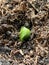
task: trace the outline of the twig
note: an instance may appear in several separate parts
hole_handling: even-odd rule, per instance
[[[37,65],[38,57],[37,55],[35,59],[34,65]]]
[[[44,48],[38,44],[38,46],[41,50],[46,52],[47,53],[49,52],[44,49],[46,48]]]

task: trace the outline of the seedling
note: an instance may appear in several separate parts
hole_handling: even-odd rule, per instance
[[[23,26],[22,28],[21,26],[20,32],[20,36],[19,36],[21,41],[25,41],[26,40],[30,37],[31,31],[27,28]]]

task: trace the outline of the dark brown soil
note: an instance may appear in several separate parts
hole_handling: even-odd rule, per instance
[[[0,0],[0,65],[49,65],[49,0]],[[29,40],[22,42],[19,40],[19,33],[20,29],[23,25],[24,26],[30,29],[31,31],[31,35],[29,39]]]

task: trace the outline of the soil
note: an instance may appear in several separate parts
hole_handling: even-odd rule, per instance
[[[49,0],[0,0],[0,65],[49,65]],[[31,34],[29,39],[27,41],[21,42],[19,38],[19,33],[20,29],[23,25],[24,26],[30,29],[31,30]]]

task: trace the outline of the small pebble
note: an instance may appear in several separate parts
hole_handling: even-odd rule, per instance
[[[0,62],[0,65],[2,65],[2,62]]]
[[[25,26],[29,28],[29,23],[27,22],[26,21]]]
[[[13,8],[14,7],[10,4],[6,6],[8,7],[8,8],[12,10]]]
[[[13,40],[17,40],[17,35],[11,35],[11,36]]]
[[[6,34],[6,35],[10,36],[11,35],[11,31],[7,31]]]
[[[10,62],[8,60],[0,59],[0,65],[10,65]]]

